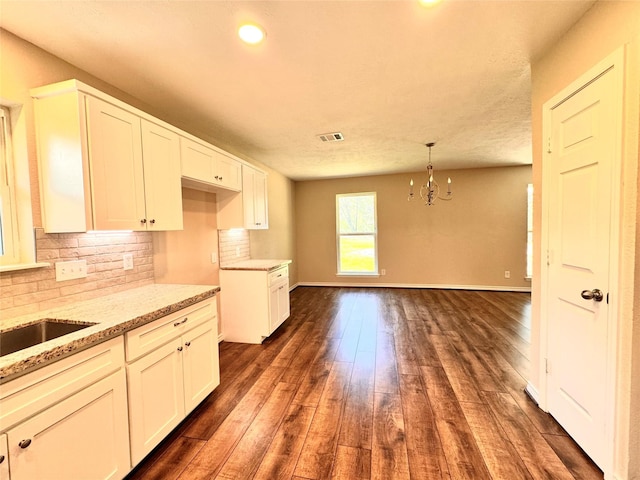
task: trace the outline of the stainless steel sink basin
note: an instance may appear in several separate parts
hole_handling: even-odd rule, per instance
[[[88,327],[94,325],[93,323],[82,323],[53,319],[44,319],[38,322],[11,330],[0,332],[0,356],[8,355],[15,352],[44,342]]]

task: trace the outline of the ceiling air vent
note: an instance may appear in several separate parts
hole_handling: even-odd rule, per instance
[[[338,132],[331,132],[333,133],[328,133],[317,135],[317,136],[320,140],[324,142],[328,142],[343,141],[344,137],[342,133]]]

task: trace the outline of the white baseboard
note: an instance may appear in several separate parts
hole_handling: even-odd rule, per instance
[[[538,405],[540,404],[539,397],[539,393],[537,389],[529,382],[527,382],[527,384],[525,388],[525,393]]]
[[[445,289],[468,290],[497,291],[524,292],[531,292],[531,287],[494,286],[480,285],[460,285],[438,284],[407,284],[391,283],[387,284],[375,283],[341,282],[298,282],[292,289],[298,286],[340,287],[388,288],[426,289]]]

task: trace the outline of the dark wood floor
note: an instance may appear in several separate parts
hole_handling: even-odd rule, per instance
[[[221,385],[177,430],[130,475],[131,479],[366,479],[603,479],[601,473],[551,417],[538,409],[523,391],[529,368],[530,296],[524,293],[401,289],[356,289],[299,287],[291,293],[291,317],[264,345],[220,344]]]

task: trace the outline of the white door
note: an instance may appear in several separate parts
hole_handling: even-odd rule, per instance
[[[182,340],[178,338],[128,365],[127,369],[130,419],[131,459],[134,466],[138,463],[183,420],[185,415],[184,402],[184,388],[182,358]]]
[[[182,337],[184,346],[183,356],[185,408],[185,413],[189,413],[213,391],[220,384],[218,345],[215,321],[210,321],[190,331]]]
[[[8,433],[10,456],[10,476],[12,480],[32,480],[37,479],[58,480],[81,479],[109,479],[118,480],[124,477],[130,470],[128,443],[126,387],[124,370],[120,370],[11,429]]]
[[[607,453],[605,429],[607,414],[607,377],[609,314],[608,308],[613,169],[615,165],[617,120],[616,80],[613,70],[609,70],[550,110],[550,137],[544,168],[549,169],[548,236],[548,357],[547,398],[549,411],[595,462],[602,467]]]
[[[88,143],[92,183],[95,229],[116,230],[146,230],[144,223],[146,216],[145,209],[140,117],[96,98],[86,96]]]
[[[141,123],[146,212],[147,216],[147,229],[164,231],[171,230],[183,230],[183,222],[180,153],[179,136],[174,132],[143,119]]]

